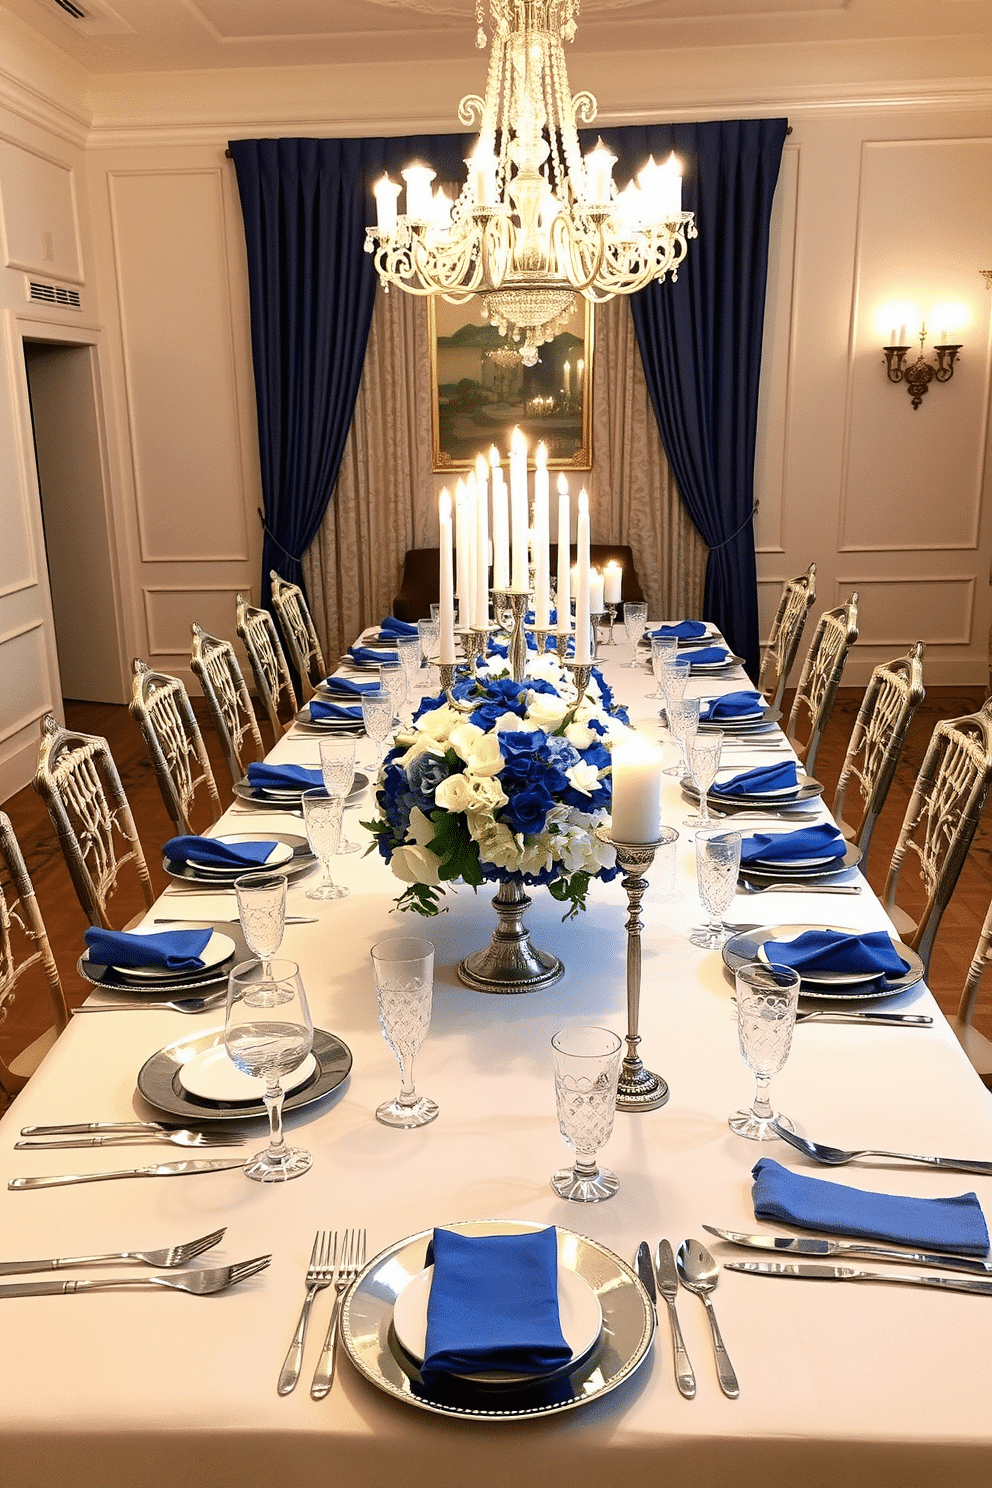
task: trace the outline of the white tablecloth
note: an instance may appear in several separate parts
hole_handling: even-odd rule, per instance
[[[587,913],[563,925],[560,906],[538,889],[527,918],[535,942],[563,956],[567,977],[548,991],[520,997],[483,996],[457,982],[457,960],[487,943],[495,920],[490,891],[449,894],[449,910],[426,925],[391,908],[399,886],[376,857],[340,856],[335,865],[351,896],[315,910],[302,885],[290,887],[290,913],[317,913],[319,923],[287,928],[283,952],[302,964],[316,1024],[340,1035],[354,1051],[353,1075],[337,1095],[287,1118],[290,1129],[315,1155],[311,1173],[285,1186],[257,1186],[235,1172],[0,1194],[0,1259],[164,1245],[228,1225],[218,1260],[274,1253],[269,1271],[215,1299],[142,1291],[0,1301],[0,1463],[10,1488],[202,1485],[207,1488],[265,1480],[414,1488],[456,1485],[665,1483],[765,1488],[978,1484],[990,1481],[989,1346],[992,1300],[897,1287],[785,1283],[723,1271],[715,1303],[742,1388],[737,1402],[719,1392],[702,1304],[682,1291],[679,1314],[700,1387],[693,1402],[677,1394],[664,1311],[652,1355],[625,1386],[583,1409],[534,1422],[487,1424],[435,1418],[383,1397],[342,1358],[331,1396],[318,1405],[307,1390],[331,1300],[318,1298],[300,1387],[286,1399],[274,1387],[303,1295],[303,1276],[316,1227],[367,1225],[371,1253],[431,1224],[502,1216],[570,1226],[632,1260],[639,1239],[702,1237],[701,1222],[754,1231],[749,1171],[762,1154],[813,1172],[791,1149],[746,1142],[728,1131],[727,1114],[751,1099],[753,1080],[739,1056],[731,990],[719,955],[691,948],[687,931],[700,918],[689,833],[682,834],[675,892],[648,891],[644,903],[642,1055],[672,1086],[669,1104],[649,1114],[619,1114],[604,1160],[620,1175],[621,1193],[605,1205],[569,1205],[551,1193],[548,1175],[568,1158],[555,1118],[549,1039],[562,1024],[590,1021],[625,1031],[626,899],[620,884],[592,886]],[[773,1081],[774,1100],[804,1131],[825,1142],[992,1157],[992,1104],[922,987],[902,1001],[938,1017],[931,1031],[811,1023],[797,1029],[788,1065]],[[156,1048],[220,1021],[145,1010],[76,1018],[0,1126],[3,1175],[107,1169],[183,1155],[166,1147],[30,1154],[12,1151],[21,1124],[156,1115],[135,1092],[135,1072]],[[397,1087],[397,1068],[378,1031],[368,950],[378,937],[425,932],[437,946],[433,1024],[416,1069],[418,1087],[440,1102],[440,1119],[413,1133],[377,1125],[374,1107]],[[886,921],[867,886],[860,897],[738,896],[727,918],[750,922],[824,922],[868,928]],[[864,1188],[932,1196],[976,1190],[992,1215],[992,1180],[865,1164],[834,1176]],[[604,667],[646,732],[658,731],[647,673]],[[233,895],[189,898],[169,890],[162,913],[232,915]],[[278,758],[314,762],[316,740],[290,736],[277,747]],[[673,783],[666,791],[665,819],[678,826],[687,810]],[[300,831],[299,819],[266,815],[264,824]],[[749,1257],[713,1241],[721,1260]],[[346,818],[352,836],[368,806]]]

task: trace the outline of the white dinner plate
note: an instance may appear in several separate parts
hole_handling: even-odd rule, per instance
[[[760,868],[785,869],[800,871],[831,863],[836,863],[839,872],[844,865],[842,855],[831,854],[808,858],[791,858],[785,859],[771,855],[767,857],[749,860],[746,864],[742,865],[745,871],[754,867]]]
[[[599,1337],[602,1326],[602,1312],[598,1298],[586,1282],[573,1271],[559,1266],[558,1274],[559,1312],[562,1333],[571,1351],[571,1359],[561,1368],[568,1368],[591,1349]],[[426,1348],[427,1310],[434,1268],[430,1265],[408,1282],[396,1300],[393,1313],[393,1325],[399,1342],[418,1365],[422,1363]],[[535,1375],[498,1371],[482,1371],[459,1376],[477,1383],[502,1384],[517,1384],[535,1380]]]
[[[266,869],[274,869],[285,865],[293,856],[293,849],[286,842],[276,842],[268,856],[257,864],[247,863],[243,867],[236,865],[217,865],[200,862],[193,858],[187,858],[198,874],[228,878]],[[268,840],[264,834],[226,834],[213,840],[232,847],[251,842]]]
[[[178,1076],[181,1085],[190,1095],[211,1101],[234,1102],[256,1102],[262,1100],[266,1084],[262,1079],[249,1076],[238,1070],[228,1055],[223,1040],[217,1044],[201,1052],[179,1067]],[[312,1077],[317,1067],[311,1052],[300,1066],[282,1078],[282,1089],[288,1093],[297,1089]]]
[[[214,931],[200,955],[203,965],[195,974],[200,975],[220,965],[235,954],[235,942],[227,935]],[[191,973],[187,970],[173,970],[155,966],[139,967],[135,966],[121,967],[111,964],[111,968],[117,975],[128,979],[157,982],[188,979]],[[87,951],[85,958],[89,966],[96,972],[104,963],[96,962]],[[132,932],[138,936],[147,935],[155,932],[139,931]]]

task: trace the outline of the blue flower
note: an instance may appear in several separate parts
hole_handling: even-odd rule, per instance
[[[554,805],[554,798],[549,790],[539,783],[532,783],[512,795],[508,805],[503,809],[500,819],[512,831],[535,835],[543,830],[548,813]]]
[[[434,797],[437,786],[452,773],[446,759],[442,756],[426,753],[415,758],[407,768],[407,778],[413,801],[425,815],[429,816],[436,806]]]

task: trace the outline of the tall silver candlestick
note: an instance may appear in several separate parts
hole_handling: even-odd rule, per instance
[[[639,1013],[641,978],[641,932],[643,923],[640,917],[641,900],[648,885],[644,871],[651,866],[658,848],[674,840],[676,834],[670,829],[663,829],[665,834],[652,843],[636,844],[620,842],[610,838],[623,874],[623,885],[628,897],[629,913],[627,921],[627,1050],[620,1073],[616,1104],[618,1110],[634,1112],[654,1109],[664,1104],[669,1098],[669,1086],[662,1077],[646,1069],[637,1051],[640,1042]]]

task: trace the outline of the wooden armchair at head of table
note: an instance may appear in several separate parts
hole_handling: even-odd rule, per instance
[[[399,590],[392,603],[392,615],[411,624],[430,615],[430,604],[439,601],[439,548],[415,548],[407,551]],[[621,601],[642,601],[644,596],[634,564],[631,546],[618,544],[591,544],[590,549],[590,564],[601,569],[610,561],[616,561],[623,569]],[[553,576],[557,571],[557,544],[550,547],[550,566]]]

